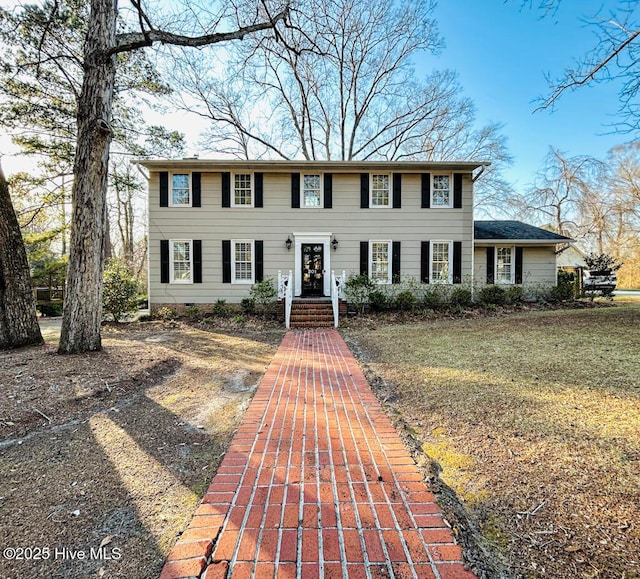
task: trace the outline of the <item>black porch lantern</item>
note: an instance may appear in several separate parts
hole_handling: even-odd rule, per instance
[[[334,236],[333,240],[331,241],[331,245],[334,251],[336,251],[338,246],[339,242]]]
[[[292,245],[292,241],[290,237],[291,236],[288,236],[285,242],[286,247],[288,251],[290,250]]]

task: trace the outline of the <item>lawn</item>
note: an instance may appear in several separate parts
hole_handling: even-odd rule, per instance
[[[167,554],[181,532],[186,528],[242,417],[255,388],[282,338],[283,330],[276,328],[222,330],[213,325],[148,322],[104,327],[103,351],[91,354],[60,356],[55,354],[59,324],[53,321],[42,324],[47,346],[0,352],[0,534],[0,577],[62,579],[97,577],[157,579]],[[5,549],[17,549],[23,560],[10,560],[14,552]]]
[[[442,483],[444,507],[455,517],[449,498],[453,495],[471,527],[476,530],[476,553],[485,558],[488,577],[640,577],[640,305],[632,303],[618,306],[579,310],[516,313],[506,316],[430,321],[406,324],[373,322],[355,324],[344,331],[361,358],[380,398],[396,416],[397,424],[414,440]]]

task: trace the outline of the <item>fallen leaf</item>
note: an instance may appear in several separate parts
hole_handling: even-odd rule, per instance
[[[572,545],[564,548],[564,551],[567,552],[571,553],[576,552],[581,550],[581,548],[580,546]]]

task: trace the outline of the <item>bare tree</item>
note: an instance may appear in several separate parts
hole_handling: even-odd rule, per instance
[[[629,0],[615,3],[615,8],[603,7],[588,20],[594,32],[594,43],[588,53],[575,59],[575,64],[566,68],[563,75],[555,79],[548,78],[550,93],[542,101],[538,109],[552,108],[566,91],[573,91],[585,86],[597,83],[615,81],[620,85],[618,105],[618,113],[621,119],[617,126],[622,131],[637,131],[640,127],[640,108],[637,102],[640,86],[640,7],[636,1]],[[539,0],[537,7],[546,14],[552,14],[562,9],[562,0]],[[525,4],[535,4],[532,0],[528,0]]]
[[[269,6],[265,0],[256,4],[253,13],[229,3],[215,14],[207,5],[196,15],[196,5],[190,6],[191,20],[186,22],[185,17],[174,19],[178,26],[188,24],[193,27],[201,16],[201,33],[193,35],[184,34],[182,30],[169,27],[162,28],[153,23],[153,14],[138,0],[131,0],[131,9],[124,19],[130,21],[129,30],[118,32],[118,6],[113,0],[91,0],[86,38],[82,55],[63,55],[64,58],[80,59],[83,80],[77,98],[77,132],[73,171],[74,179],[72,194],[72,223],[69,265],[63,321],[59,349],[60,353],[84,352],[101,349],[100,333],[105,233],[107,180],[110,145],[115,131],[112,115],[114,102],[118,55],[129,53],[158,43],[188,47],[202,47],[243,38],[249,34],[272,29],[286,16],[286,5]],[[42,34],[42,47],[51,35],[58,34],[54,27],[44,26]],[[52,21],[60,5],[54,1],[50,6]]]
[[[35,300],[31,287],[30,271],[18,221],[11,202],[8,184],[0,166],[0,349],[19,347],[27,345],[41,344],[43,340],[36,317]]]

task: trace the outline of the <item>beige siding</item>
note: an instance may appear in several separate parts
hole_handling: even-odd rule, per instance
[[[338,272],[359,273],[360,242],[375,239],[401,241],[401,271],[403,276],[420,277],[420,243],[429,240],[463,241],[462,278],[470,279],[472,265],[473,205],[471,175],[463,175],[463,209],[421,209],[421,174],[402,174],[402,209],[360,209],[360,174],[333,174],[333,208],[291,208],[291,173],[264,173],[264,208],[221,208],[221,173],[202,173],[202,208],[159,208],[159,173],[151,172],[149,186],[149,239],[150,299],[152,303],[210,303],[220,299],[236,302],[249,294],[250,285],[222,284],[222,255],[221,240],[238,239],[264,240],[264,276],[277,278],[278,271],[294,270],[294,248],[287,252],[284,241],[295,232],[314,232],[331,233],[340,241],[337,251],[330,250],[330,269]],[[203,284],[176,285],[160,283],[160,243],[162,239],[202,239],[203,267]]]
[[[546,246],[544,247],[524,247],[523,252],[523,284],[556,284],[556,258],[554,246]],[[477,285],[485,285],[487,276],[486,263],[486,247],[476,247],[474,251],[474,267],[475,281]]]

